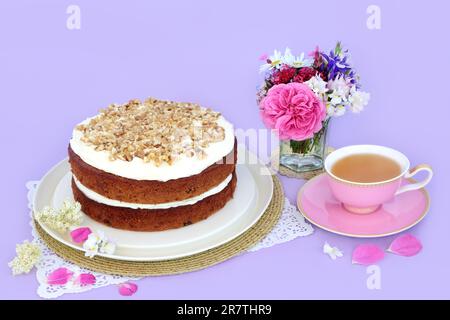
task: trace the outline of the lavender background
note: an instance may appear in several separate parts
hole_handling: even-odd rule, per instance
[[[117,1],[57,0],[23,1],[0,1],[0,74],[1,122],[0,193],[1,199],[0,260],[1,298],[36,298],[37,282],[33,273],[13,278],[6,263],[14,257],[14,244],[30,238],[25,181],[39,179],[53,165],[66,156],[66,149],[72,128],[77,122],[112,102],[123,102],[131,98],[155,97],[198,102],[221,111],[239,128],[262,128],[255,103],[255,87],[261,80],[258,70],[260,54],[289,46],[296,52],[309,51],[317,45],[331,48],[338,39],[351,50],[354,63],[362,78],[363,88],[372,93],[372,99],[364,114],[346,116],[332,122],[329,142],[333,147],[362,143],[382,144],[399,149],[410,157],[412,164],[427,162],[433,166],[436,175],[429,187],[432,203],[429,215],[410,232],[422,240],[425,249],[417,256],[408,259],[388,254],[380,264],[382,290],[369,290],[366,286],[366,267],[351,265],[351,252],[356,245],[368,241],[337,236],[316,228],[314,235],[253,253],[246,254],[200,272],[141,280],[135,299],[260,298],[276,299],[329,298],[450,298],[449,246],[450,208],[448,201],[449,157],[447,142],[449,113],[448,95],[449,55],[450,46],[448,39],[450,6],[448,1],[401,1],[397,0],[345,1],[157,1]],[[114,286],[79,294],[62,296],[62,299],[122,299]],[[71,3],[81,7],[81,30],[68,30],[66,9]],[[381,7],[381,30],[368,30],[366,9],[371,3]],[[345,257],[333,262],[320,251],[325,241],[344,250]],[[282,177],[287,197],[293,202],[302,181]],[[387,247],[393,236],[369,241]]]

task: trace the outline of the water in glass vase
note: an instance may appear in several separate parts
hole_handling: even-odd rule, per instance
[[[321,170],[323,166],[325,151],[326,136],[327,132],[328,122],[327,120],[320,131],[315,134],[313,138],[300,141],[294,140],[290,140],[280,141],[280,165],[288,168],[296,172],[306,172],[310,171]]]

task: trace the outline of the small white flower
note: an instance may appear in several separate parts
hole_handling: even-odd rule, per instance
[[[92,258],[93,257],[98,253],[101,240],[101,239],[97,234],[93,233],[91,233],[83,244],[83,248],[85,251],[85,256]]]
[[[301,52],[300,56],[294,58],[290,65],[296,68],[304,67],[313,65],[312,64],[312,60],[308,59],[305,59],[305,54]]]
[[[311,65],[313,61],[310,59],[305,59],[305,55],[303,52],[298,56],[294,56],[291,52],[289,48],[287,48],[284,57],[284,58],[283,62],[293,67],[298,68],[307,66],[311,66]]]
[[[283,56],[280,51],[274,50],[274,53],[270,56],[269,57],[270,60],[272,65],[273,66],[275,67],[281,64],[283,60]]]
[[[8,263],[8,266],[12,269],[13,275],[16,275],[24,273],[29,273],[32,269],[39,261],[42,254],[41,250],[38,245],[34,243],[30,243],[30,242],[26,240],[21,244],[16,244],[16,256],[13,260]]]
[[[97,233],[93,233],[89,234],[88,239],[83,243],[83,247],[85,251],[85,256],[92,258],[99,253],[109,254],[113,254],[116,248],[116,245],[106,237],[103,231],[99,230]]]
[[[342,105],[331,105],[329,102],[327,105],[327,115],[331,117],[339,117],[345,114],[346,112],[346,107]]]
[[[346,113],[346,109],[345,106],[341,105],[339,105],[334,108],[334,117],[339,117],[345,114]]]
[[[335,91],[334,91],[327,96],[330,98],[330,103],[332,106],[336,106],[344,102],[344,100],[342,96],[339,92]]]
[[[102,247],[100,248],[100,252],[105,254],[109,254],[110,255],[114,253],[116,248],[116,244],[110,241],[103,243]]]
[[[62,206],[59,210],[49,206],[45,207],[40,211],[36,212],[35,215],[36,219],[45,224],[52,229],[63,233],[67,231],[72,227],[81,224],[83,217],[81,211],[81,207],[80,203],[72,201],[65,200]]]
[[[338,89],[329,93],[328,96],[330,104],[336,107],[336,106],[346,104],[347,100],[347,97],[345,93],[339,89]]]
[[[326,241],[323,247],[323,253],[327,254],[329,255],[331,259],[335,260],[338,258],[336,257],[341,257],[343,256],[343,252],[336,247],[334,247],[330,246]]]
[[[357,113],[361,112],[368,103],[370,99],[370,94],[366,92],[362,91],[357,91],[355,87],[352,87],[348,100],[350,104],[350,108],[352,112]]]
[[[289,48],[286,48],[284,55],[282,60],[284,64],[286,64],[295,68],[305,67],[306,66],[310,66],[312,63],[312,61],[308,59],[305,59],[305,55],[306,54],[302,53],[298,56],[294,56]]]
[[[291,48],[286,48],[285,51],[284,55],[282,57],[282,63],[292,66],[293,63],[296,58],[295,57],[292,53],[290,49]]]
[[[343,77],[339,77],[334,80],[329,81],[327,87],[335,92],[337,92],[345,101],[350,91],[350,87],[351,89],[352,85],[349,81],[345,80]]]
[[[270,63],[263,64],[260,68],[260,72],[264,72],[271,69],[275,68],[279,68],[283,64],[285,64],[297,68],[308,66],[312,65],[312,60],[305,59],[305,54],[303,53],[299,56],[292,55],[290,48],[286,48],[284,54],[277,50],[275,50],[273,54],[269,57]]]
[[[304,83],[310,87],[313,92],[317,95],[322,95],[326,93],[328,89],[327,88],[327,82],[326,82],[318,75],[316,75]]]
[[[264,72],[273,68],[276,68],[280,66],[283,61],[283,56],[280,51],[275,50],[273,54],[270,57],[269,55],[269,59],[271,63],[266,63],[260,66],[260,72]]]

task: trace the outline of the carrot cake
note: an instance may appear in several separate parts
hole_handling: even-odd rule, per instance
[[[104,224],[115,228],[138,231],[159,231],[182,227],[205,219],[225,206],[233,196],[237,181],[235,172],[237,149],[233,126],[219,113],[192,103],[182,103],[152,99],[145,101],[133,100],[123,105],[113,104],[94,117],[87,119],[75,127],[68,150],[72,176],[72,188],[75,199],[81,204],[83,212],[92,218]]]

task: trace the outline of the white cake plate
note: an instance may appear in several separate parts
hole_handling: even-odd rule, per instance
[[[267,208],[272,198],[273,190],[273,181],[269,170],[258,160],[256,156],[243,148],[239,148],[238,152],[239,162],[244,164],[237,164],[237,185],[233,199],[229,201],[225,207],[205,220],[185,227],[165,231],[151,232],[140,232],[115,229],[99,223],[84,215],[82,226],[88,226],[92,231],[102,230],[108,238],[115,242],[117,247],[114,255],[100,254],[98,255],[119,260],[134,261],[157,261],[174,259],[199,253],[221,245],[232,240],[242,234],[257,222]],[[33,208],[38,211],[47,206],[60,207],[65,199],[73,200],[70,168],[67,158],[52,168],[43,178],[37,189]],[[58,241],[72,248],[83,251],[83,247],[72,242],[68,233],[62,234],[49,228],[44,224],[40,223],[41,227],[51,236]],[[241,161],[243,156],[247,161]]]

